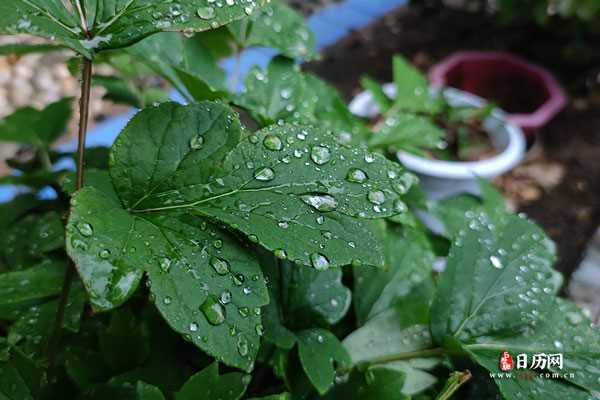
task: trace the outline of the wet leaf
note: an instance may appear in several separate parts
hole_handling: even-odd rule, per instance
[[[18,271],[8,272],[0,274],[0,306],[24,303],[34,300],[38,300],[60,294],[66,266],[65,262],[46,260],[35,266]]]
[[[367,265],[381,265],[380,244],[367,223],[356,218],[380,218],[396,214],[405,178],[412,176],[397,165],[362,148],[350,149],[340,146],[333,135],[316,128],[289,125],[269,127],[244,139],[231,151],[230,146],[239,136],[239,122],[222,106],[207,103],[187,107],[168,104],[140,113],[123,132],[115,144],[112,154],[114,161],[111,173],[115,186],[126,206],[134,208],[137,214],[173,209],[186,210],[216,219],[243,233],[272,252],[281,251],[285,258],[320,269],[357,262]],[[152,143],[163,140],[163,146],[158,149]],[[208,118],[200,118],[206,109],[210,110]],[[224,152],[230,150],[219,169]],[[169,135],[176,130],[179,135]]]
[[[72,111],[72,98],[66,98],[51,104],[42,110],[38,110],[29,106],[21,108],[0,121],[0,142],[12,142],[32,145],[40,147],[46,147],[53,143],[56,139],[66,131],[67,125],[70,120]]]
[[[38,263],[46,257],[46,254],[64,247],[64,229],[62,220],[58,214],[52,211],[41,215],[32,214],[23,218],[16,224],[6,229],[4,234],[0,239],[0,258],[5,265],[11,270],[18,270],[29,267]]]
[[[445,132],[432,121],[422,116],[411,114],[398,113],[384,119],[382,124],[369,141],[369,147],[373,149],[391,149],[395,151],[401,150],[419,155],[424,155],[424,150],[436,148],[439,143],[445,138]]]
[[[155,215],[132,215],[99,191],[90,187],[78,192],[74,198],[74,206],[68,229],[69,237],[68,252],[75,261],[93,306],[99,310],[108,310],[120,305],[130,297],[136,289],[143,274],[147,272],[153,300],[161,313],[173,329],[208,353],[217,357],[225,363],[245,369],[251,369],[258,347],[259,337],[256,326],[260,324],[260,315],[255,311],[268,302],[264,280],[257,264],[239,243],[225,232],[200,218],[170,213]]]
[[[290,316],[289,326],[299,329],[315,326],[333,325],[340,321],[346,314],[350,306],[352,295],[351,291],[341,283],[342,273],[341,269],[333,269],[325,271],[319,271],[308,267],[283,263],[280,268],[280,282],[282,282],[282,293],[285,305],[284,314]]]
[[[431,332],[436,343],[443,344],[456,339],[463,342],[479,337],[493,335],[507,335],[525,331],[537,323],[540,312],[551,299],[555,289],[550,284],[553,275],[551,267],[555,259],[553,245],[538,227],[521,217],[510,216],[494,226],[484,214],[476,214],[455,238],[449,254],[446,269],[441,275],[436,296],[431,311]]]
[[[342,368],[349,367],[351,362],[347,352],[338,340],[331,332],[321,329],[310,329],[298,333],[298,349],[300,361],[305,372],[313,385],[320,394],[324,394],[330,389],[334,382],[335,374],[335,366]]]
[[[282,57],[276,57],[269,65],[266,71],[258,67],[254,67],[247,75],[243,92],[234,99],[235,104],[249,111],[256,120],[263,126],[269,125],[279,120],[290,121],[303,121],[308,116],[313,116],[318,98],[310,91],[304,75],[292,61]]]
[[[18,320],[10,327],[7,338],[8,342],[12,345],[18,345],[21,351],[27,356],[35,360],[44,360],[46,356],[45,352],[54,326],[58,305],[58,300],[53,300],[46,303],[32,306],[22,313]],[[63,324],[63,328],[71,332],[78,333],[86,298],[84,289],[79,283],[75,283],[70,290],[69,298],[66,305]]]
[[[499,374],[498,363],[499,355],[504,351],[511,353],[516,360],[518,354],[527,354],[528,368],[532,366],[533,358],[536,354],[563,354],[563,366],[540,365],[540,369],[559,374],[559,378],[570,382],[591,392],[600,390],[600,383],[598,379],[600,368],[600,329],[592,325],[590,318],[577,306],[567,301],[557,298],[540,309],[540,315],[537,325],[522,335],[482,337],[475,340],[473,344],[463,346],[477,361],[491,372]],[[554,379],[534,379],[535,384],[531,386],[533,391],[537,390],[539,399],[543,397],[542,393],[548,390],[544,382]],[[508,384],[503,384],[504,379],[497,379],[496,383],[505,395],[512,392],[514,385]],[[532,371],[536,377],[540,372]],[[578,392],[572,387],[574,395]]]
[[[260,11],[255,13],[247,19],[235,22],[227,26],[238,42],[242,47],[259,46],[271,47],[277,49],[281,54],[291,58],[310,59],[315,58],[316,54],[315,47],[315,36],[305,22],[304,18],[293,9],[280,0],[271,0],[271,2]]]
[[[361,78],[361,85],[366,91],[370,92],[373,97],[373,99],[377,105],[381,114],[385,113],[390,109],[392,105],[392,101],[385,92],[382,87],[379,83],[370,78],[365,76]]]
[[[0,361],[0,398],[10,400],[33,400],[39,398],[41,387],[45,378],[45,372],[41,369],[31,360],[14,348],[8,349],[3,339],[0,339],[0,351],[4,354]]]
[[[481,193],[479,197],[467,194],[464,194],[435,202],[431,208],[432,213],[444,223],[445,231],[445,235],[450,238],[455,236],[469,221],[477,212],[484,212],[493,223],[500,222],[508,213],[505,202],[502,196],[489,181],[479,178],[478,182]]]
[[[237,400],[242,397],[250,380],[250,376],[236,372],[232,372],[221,375],[218,372],[218,363],[213,363],[200,372],[196,374],[189,379],[175,396],[175,400],[195,400],[199,399],[214,400]]]

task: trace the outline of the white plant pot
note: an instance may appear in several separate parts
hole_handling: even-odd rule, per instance
[[[421,180],[423,188],[431,200],[436,200],[452,196],[461,193],[479,194],[479,188],[476,177],[491,179],[509,171],[519,164],[525,155],[526,143],[523,131],[518,127],[507,122],[504,111],[496,110],[484,121],[484,128],[489,135],[497,153],[494,157],[479,161],[468,162],[435,160],[421,157],[401,151],[397,153],[398,160],[407,168],[417,174]],[[364,91],[354,98],[349,107],[352,112],[358,116],[372,118],[380,114],[371,92]],[[454,88],[445,88],[443,94],[449,103],[456,106],[473,106],[478,107],[484,105],[485,101],[477,96]],[[396,92],[394,83],[387,83],[383,88],[387,95],[393,98]]]

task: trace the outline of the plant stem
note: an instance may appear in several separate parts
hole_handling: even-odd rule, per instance
[[[453,372],[450,376],[440,394],[436,398],[436,400],[446,400],[450,399],[457,390],[466,382],[472,377],[472,375],[469,370],[462,372]]]
[[[81,99],[79,103],[80,113],[78,137],[76,183],[76,190],[82,189],[83,185],[85,146],[89,115],[89,109],[92,74],[92,60],[84,57],[82,68]],[[52,335],[48,343],[48,357],[49,369],[51,377],[56,363],[56,358],[62,335],[62,327],[70,290],[76,271],[74,264],[71,262],[65,274],[62,290],[55,319]]]
[[[377,358],[370,360],[367,363],[371,365],[377,364],[381,364],[390,362],[415,358],[428,357],[434,357],[443,355],[445,352],[443,348],[431,348],[433,349],[428,349],[410,352],[406,352]]]

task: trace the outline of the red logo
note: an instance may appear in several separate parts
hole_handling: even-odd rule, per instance
[[[513,369],[513,359],[511,355],[507,352],[505,351],[501,353],[499,360],[499,369],[502,371],[509,371]]]

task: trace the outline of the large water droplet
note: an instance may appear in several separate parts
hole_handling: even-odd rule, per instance
[[[214,269],[216,273],[220,275],[224,275],[228,273],[229,271],[229,264],[227,261],[217,257],[213,256],[214,257],[211,257],[209,262],[212,268]]]
[[[313,146],[311,150],[311,157],[312,161],[319,165],[323,165],[327,163],[331,159],[331,155],[330,151],[327,147],[321,146]]]
[[[201,310],[204,315],[209,323],[213,325],[218,325],[222,324],[225,320],[225,309],[222,305],[216,298],[212,296],[208,296],[205,301],[200,307]]]
[[[354,169],[350,169],[348,173],[346,178],[349,182],[356,183],[364,183],[368,178],[367,174],[362,170],[357,168],[352,168]]]
[[[189,144],[191,149],[194,150],[199,150],[203,147],[204,143],[204,137],[199,135],[197,135],[191,139]]]
[[[219,300],[221,304],[225,305],[230,303],[232,299],[232,293],[228,290],[226,290],[221,293]]]
[[[289,100],[291,98],[293,91],[292,93],[292,89],[288,88],[285,88],[281,90],[280,94],[281,98],[285,100]]]
[[[171,259],[165,257],[161,259],[159,264],[160,268],[163,272],[167,272],[170,270],[171,264],[172,263]]]
[[[503,267],[503,265],[500,259],[497,257],[493,255],[489,258],[492,266],[497,269],[502,269]]]
[[[247,356],[249,351],[248,345],[248,341],[242,336],[240,336],[238,340],[237,347],[239,354],[243,357]]]
[[[199,7],[197,11],[197,15],[202,19],[209,20],[214,18],[215,16],[215,9],[212,7]]]
[[[254,176],[256,180],[261,181],[270,181],[274,179],[275,175],[274,171],[270,168],[266,167],[262,167],[255,171]]]
[[[263,145],[268,149],[274,151],[278,151],[282,149],[283,145],[282,141],[281,140],[278,136],[274,135],[266,135],[263,141]]]
[[[329,268],[330,264],[329,260],[323,255],[318,253],[315,253],[311,254],[310,259],[312,266],[317,270],[321,270],[319,271],[325,270]]]
[[[300,197],[305,203],[311,206],[317,210],[323,212],[327,212],[334,211],[337,207],[337,202],[335,198],[329,195],[304,195]]]
[[[278,259],[283,260],[287,259],[287,254],[285,250],[281,249],[276,249],[278,250],[275,250],[274,254]]]
[[[76,226],[81,235],[86,236],[84,237],[89,237],[93,235],[93,230],[92,226],[88,223],[84,222],[78,222]]]

